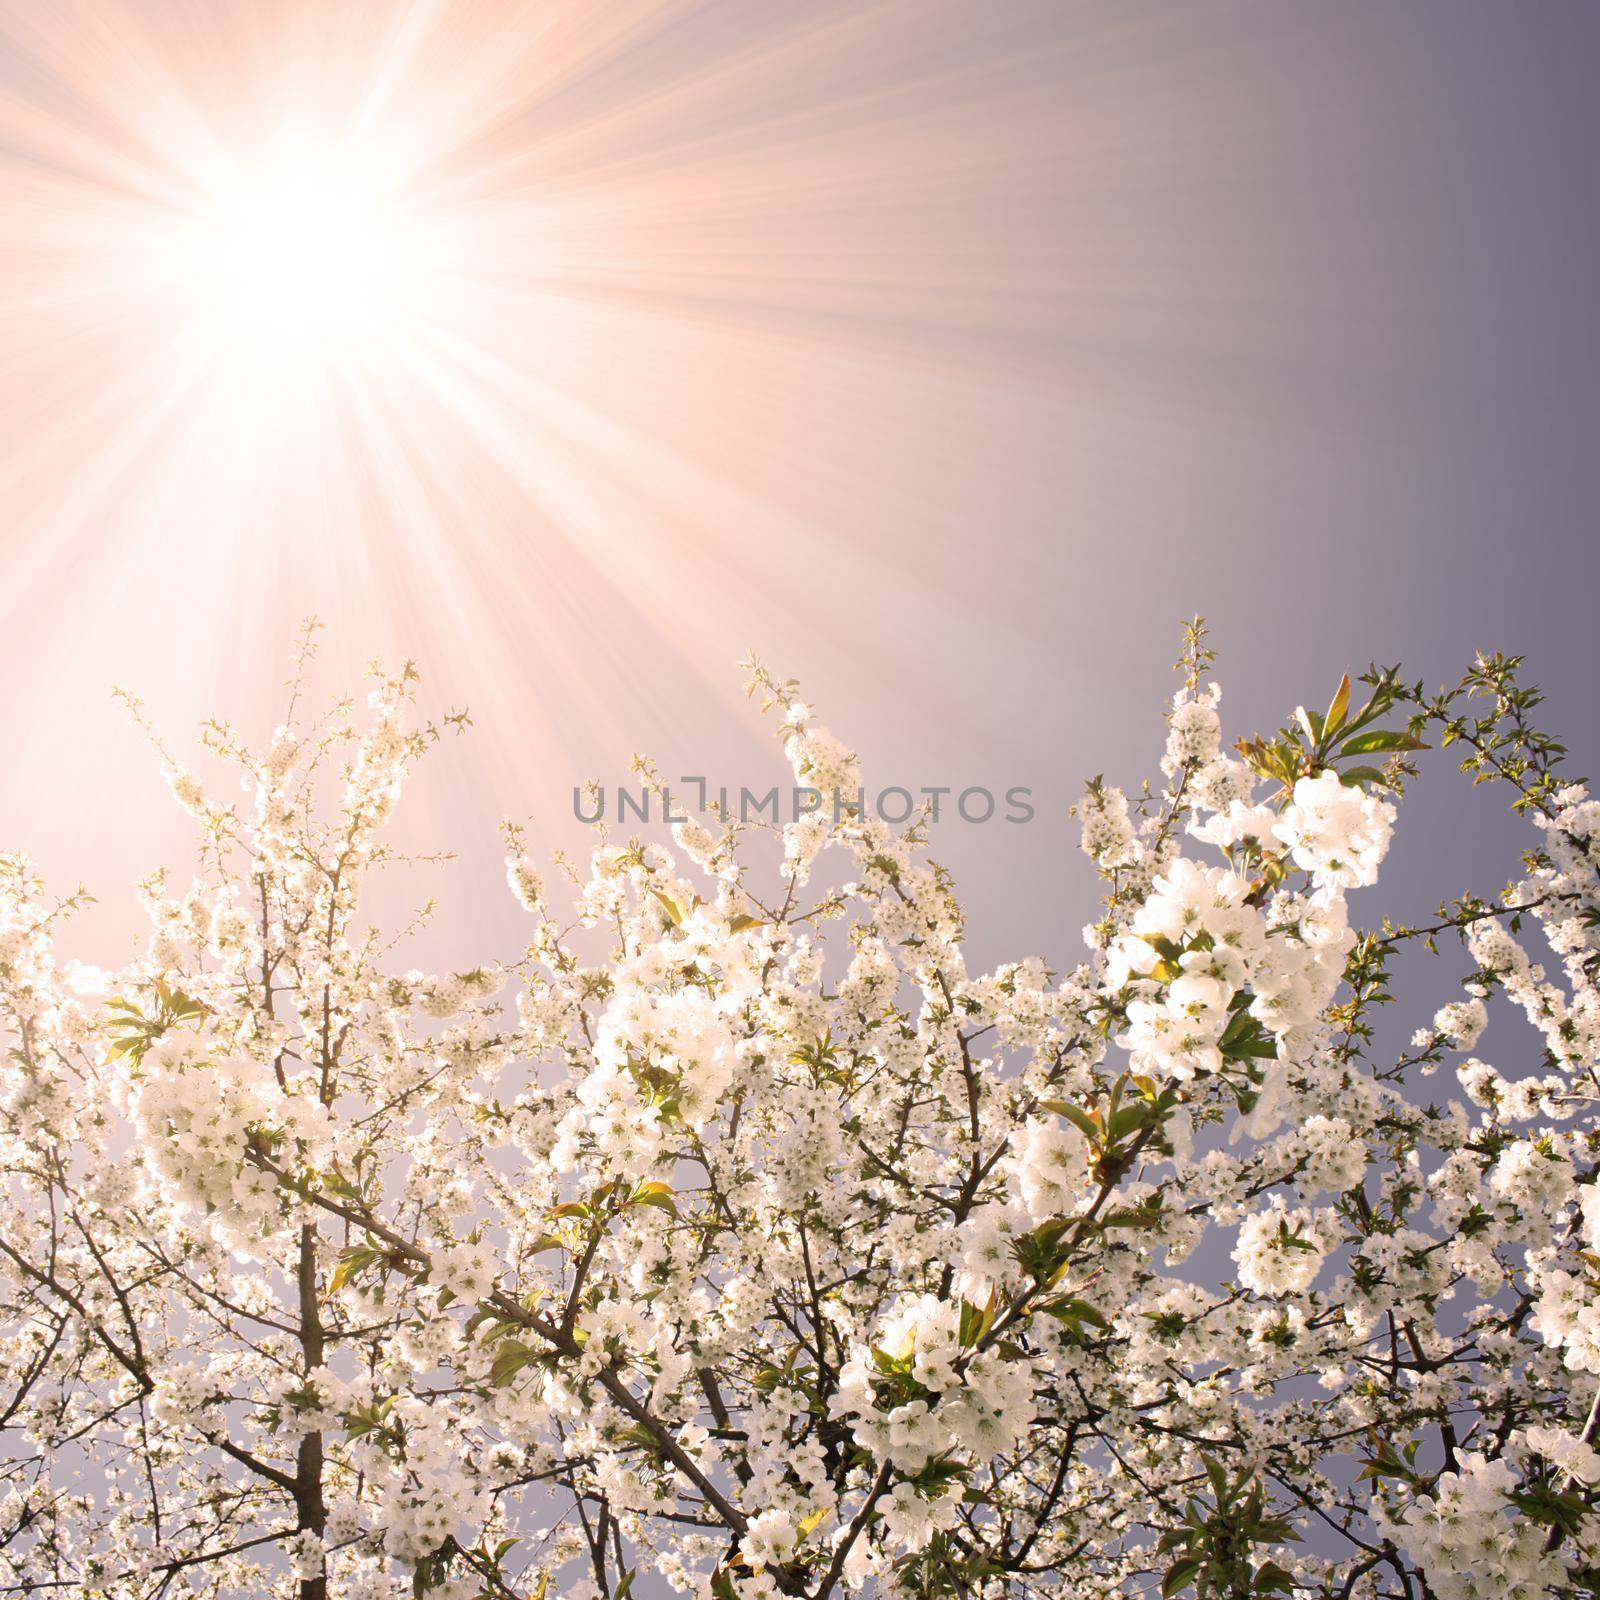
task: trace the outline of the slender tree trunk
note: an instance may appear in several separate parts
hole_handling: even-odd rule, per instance
[[[305,1224],[300,1233],[298,1280],[300,1319],[299,1338],[307,1373],[322,1365],[324,1340],[316,1284],[316,1227]],[[298,1529],[322,1536],[327,1522],[322,1479],[324,1454],[322,1433],[318,1431],[307,1434],[300,1443],[297,1460],[295,1497]],[[327,1588],[326,1575],[300,1580],[300,1600],[326,1600]]]

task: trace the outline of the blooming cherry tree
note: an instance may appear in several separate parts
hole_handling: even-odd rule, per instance
[[[509,825],[507,883],[528,918],[519,960],[409,971],[358,910],[407,773],[455,719],[419,720],[410,668],[316,720],[291,711],[263,752],[214,723],[206,743],[244,779],[240,804],[169,762],[169,782],[202,837],[193,883],[145,882],[150,938],[124,971],[99,973],[57,950],[79,897],[51,900],[22,856],[0,866],[0,1007],[8,1036],[0,1119],[8,1197],[0,1225],[0,1589],[111,1596],[606,1597],[675,1591],[704,1600],[834,1596],[1538,1596],[1600,1593],[1600,803],[1564,778],[1512,658],[1480,659],[1458,689],[1432,696],[1381,669],[1273,735],[1225,747],[1209,651],[1191,628],[1158,784],[1135,796],[1095,781],[1077,814],[1106,898],[1079,965],[1028,958],[970,972],[954,884],[928,854],[927,817],[897,828],[851,804],[778,825],[704,811],[660,843],[599,832],[587,870],[542,868]],[[1520,880],[1497,899],[1464,898],[1418,928],[1353,921],[1388,852],[1424,744],[1456,746],[1470,775],[1503,783],[1533,832]],[[861,769],[788,683],[748,664],[797,782],[853,795]],[[1396,965],[1450,935],[1465,954],[1465,990],[1430,1019],[1404,1018]],[[1494,1022],[1498,1066],[1476,1055]]]

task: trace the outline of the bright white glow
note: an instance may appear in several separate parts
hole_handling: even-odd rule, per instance
[[[334,358],[368,351],[397,336],[404,319],[419,309],[424,272],[423,235],[402,198],[376,170],[365,169],[341,153],[302,147],[276,150],[230,174],[189,233],[180,259],[180,275],[220,354],[234,353],[253,367],[289,368],[314,358]]]

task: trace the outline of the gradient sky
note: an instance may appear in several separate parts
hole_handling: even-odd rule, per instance
[[[127,884],[157,862],[183,863],[184,824],[109,685],[135,687],[177,750],[207,712],[270,728],[296,620],[321,615],[330,691],[376,654],[419,657],[432,704],[471,706],[478,728],[432,761],[405,826],[408,839],[461,849],[440,934],[472,960],[516,925],[500,885],[495,818],[530,815],[548,844],[580,842],[569,795],[580,776],[623,777],[628,754],[764,788],[777,752],[743,701],[735,661],[749,647],[794,676],[879,782],[1031,784],[1040,813],[1031,827],[940,828],[936,847],[967,887],[977,959],[1074,952],[1094,891],[1064,812],[1089,772],[1131,784],[1154,770],[1181,617],[1210,617],[1231,734],[1271,725],[1374,657],[1453,680],[1477,646],[1526,652],[1583,772],[1594,751],[1600,408],[1600,168],[1594,156],[1600,9],[1581,3],[1107,4],[983,0],[502,3],[497,0],[0,0],[0,845],[27,848],[57,885],[85,878],[103,899],[85,931],[109,959],[134,923]],[[435,251],[422,290],[354,356],[264,373],[152,268],[286,129],[315,149],[361,152]],[[1506,879],[1521,835],[1440,773],[1404,807],[1387,907],[1403,914]]]

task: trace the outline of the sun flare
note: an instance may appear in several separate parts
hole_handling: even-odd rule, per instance
[[[659,0],[507,6],[468,0],[227,0],[194,27],[191,7],[146,0],[0,0],[0,30],[17,54],[0,65],[0,434],[4,434],[1,620],[10,660],[60,646],[55,597],[74,595],[71,658],[11,705],[0,808],[36,814],[34,772],[90,756],[58,734],[119,680],[203,716],[225,689],[262,716],[276,715],[276,673],[258,673],[308,611],[341,617],[352,656],[415,652],[481,720],[519,727],[518,751],[481,791],[493,811],[539,806],[553,827],[571,822],[569,791],[550,774],[603,771],[643,717],[680,718],[685,680],[721,704],[730,739],[745,739],[737,682],[722,669],[755,639],[846,647],[855,630],[817,609],[845,583],[888,599],[904,572],[958,559],[958,543],[886,508],[922,502],[934,477],[951,531],[988,503],[969,464],[1012,419],[996,376],[1025,347],[1048,348],[1064,305],[1103,305],[1101,295],[1063,296],[1057,272],[1022,271],[999,226],[1057,120],[1012,81],[1025,57],[1004,40],[938,31],[907,55],[908,17],[892,6],[751,7],[731,29],[719,9]],[[919,438],[882,503],[857,492],[897,417]],[[96,834],[85,776],[59,822],[71,850]],[[867,92],[814,100],[819,75],[847,83],[871,61]],[[1014,409],[1023,440],[1042,416],[1030,392]],[[166,827],[166,799],[154,797],[149,826]],[[888,547],[863,534],[893,524]]]
[[[280,146],[231,165],[190,222],[175,232],[169,264],[174,281],[215,354],[257,372],[297,367],[309,361],[371,355],[404,337],[407,320],[425,312],[428,235],[402,191],[381,168],[336,150],[305,142]]]

